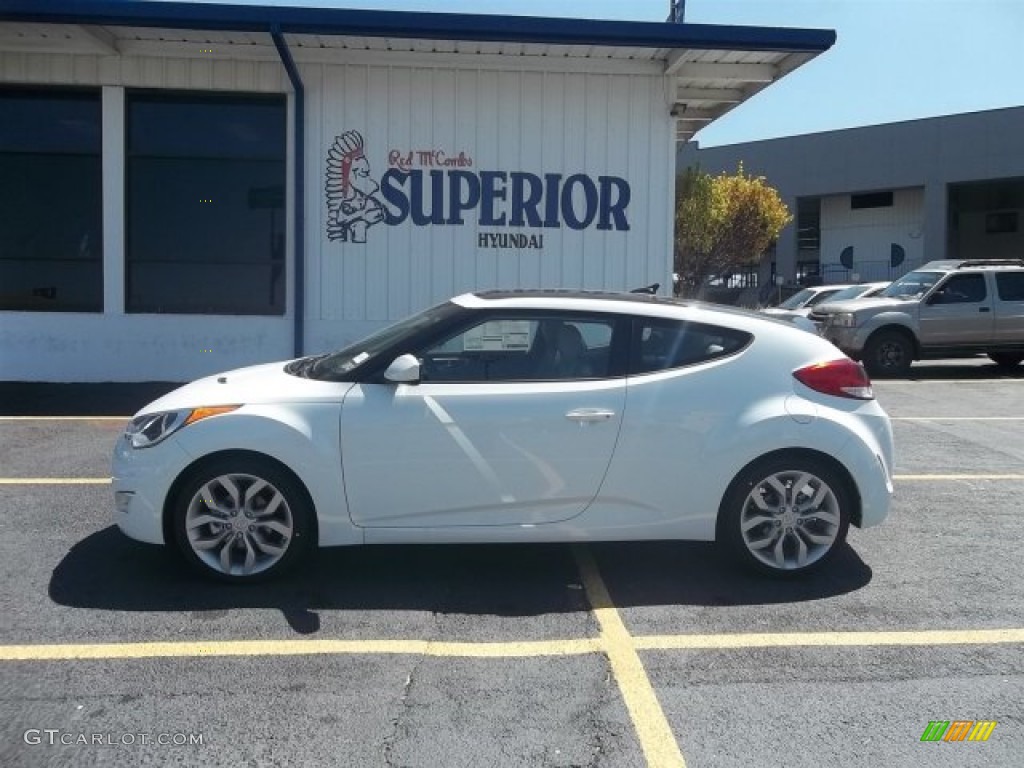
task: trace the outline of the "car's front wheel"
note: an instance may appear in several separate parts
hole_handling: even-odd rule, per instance
[[[312,506],[305,491],[292,475],[271,461],[257,457],[239,455],[219,458],[201,465],[191,472],[179,489],[172,512],[173,537],[187,562],[202,574],[219,580],[238,583],[261,581],[280,575],[303,558],[315,538]]]
[[[863,363],[869,374],[876,377],[895,376],[905,376],[909,371],[913,360],[914,352],[913,342],[905,332],[884,330],[876,333],[869,338],[865,346],[863,354]]]
[[[763,573],[775,575],[794,575],[810,572],[823,566],[843,544],[847,535],[853,502],[847,479],[828,462],[812,455],[793,453],[769,457],[748,465],[731,483],[720,508],[718,526],[718,542],[743,564]]]

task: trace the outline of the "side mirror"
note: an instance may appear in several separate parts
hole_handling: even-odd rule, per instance
[[[384,372],[384,378],[388,381],[394,383],[419,383],[421,375],[420,362],[413,354],[403,354],[394,360]]]

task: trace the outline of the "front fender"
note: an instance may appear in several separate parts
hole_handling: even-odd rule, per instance
[[[862,325],[857,327],[854,342],[857,350],[863,350],[870,336],[882,328],[898,327],[906,331],[916,341],[918,324],[915,317],[907,312],[888,311],[872,316]]]
[[[227,451],[245,450],[263,454],[280,462],[291,470],[305,486],[314,502],[318,521],[320,545],[327,546],[363,543],[362,533],[352,525],[349,516],[341,470],[340,449],[340,402],[311,402],[305,403],[247,405],[235,412],[201,421],[183,429],[171,438],[190,458],[190,465],[205,456]]]

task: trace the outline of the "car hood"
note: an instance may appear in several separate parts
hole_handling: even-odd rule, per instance
[[[763,313],[778,317],[783,317],[789,319],[796,316],[807,317],[811,310],[809,307],[804,307],[793,310],[789,310],[776,307],[769,307],[761,310]]]
[[[199,379],[176,389],[144,407],[139,413],[218,405],[310,401],[340,401],[352,385],[348,382],[332,382],[309,379],[287,373],[285,368],[291,360],[241,368]]]
[[[824,302],[815,309],[815,314],[822,315],[828,315],[841,313],[870,312],[874,313],[890,309],[899,309],[905,307],[908,302],[903,299],[869,297],[871,298],[861,298],[835,302]]]

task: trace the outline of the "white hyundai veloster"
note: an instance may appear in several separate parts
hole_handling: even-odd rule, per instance
[[[158,399],[137,414],[113,452],[113,481],[117,524],[132,539],[175,546],[201,572],[227,581],[265,580],[306,559],[314,547],[385,543],[554,542],[657,539],[716,540],[738,560],[766,574],[801,574],[823,566],[843,544],[849,525],[872,527],[887,517],[892,491],[893,444],[891,426],[862,368],[819,337],[755,313],[636,294],[541,291],[492,291],[463,295],[413,316],[339,352],[241,369],[195,381]]]

